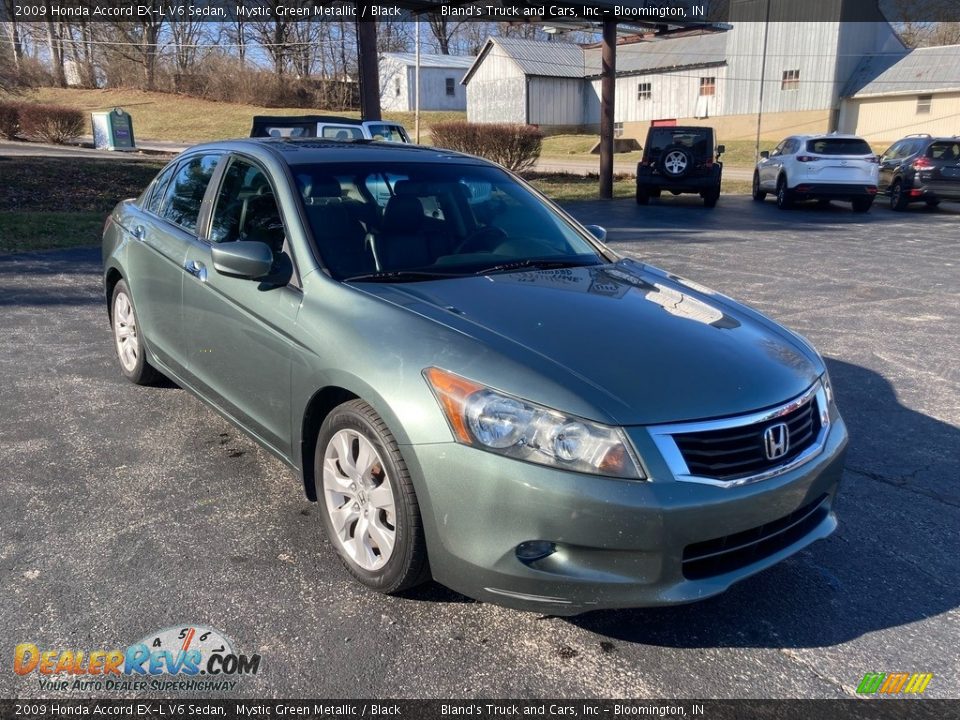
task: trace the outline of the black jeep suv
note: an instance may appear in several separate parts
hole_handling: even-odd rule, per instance
[[[724,145],[715,146],[714,128],[704,127],[657,126],[649,128],[641,160],[638,165],[636,199],[638,204],[647,205],[650,197],[659,197],[663,189],[675,195],[686,193],[700,194],[706,207],[714,207],[719,199],[721,188],[722,166],[718,159],[724,151]]]
[[[890,205],[893,210],[903,210],[912,202],[926,202],[928,206],[935,207],[942,200],[960,201],[960,136],[938,138],[927,135],[910,135],[893,144],[881,156],[879,170],[879,192],[887,194],[890,199]]]

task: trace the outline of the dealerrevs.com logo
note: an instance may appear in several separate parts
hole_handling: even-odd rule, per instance
[[[199,625],[184,625],[168,628],[151,634],[125,648],[85,650],[60,648],[43,648],[33,643],[20,643],[14,649],[14,672],[21,676],[36,675],[41,691],[104,691],[139,692],[148,690],[163,691],[229,691],[234,689],[242,677],[257,674],[260,669],[261,658],[260,654],[246,655],[237,653],[229,639],[217,630]]]

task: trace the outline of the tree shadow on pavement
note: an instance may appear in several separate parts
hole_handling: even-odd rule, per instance
[[[908,625],[952,610],[960,605],[960,559],[955,551],[955,539],[960,533],[960,496],[956,487],[956,469],[960,464],[960,429],[901,405],[890,383],[874,371],[838,360],[827,360],[841,411],[850,431],[850,449],[836,507],[840,525],[833,537],[815,544],[782,563],[736,585],[722,595],[692,605],[615,611],[596,611],[568,619],[575,626],[622,641],[681,648],[722,647],[803,648],[837,645],[876,631]]]

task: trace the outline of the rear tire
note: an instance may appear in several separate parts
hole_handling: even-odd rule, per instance
[[[416,494],[406,465],[391,431],[373,409],[363,400],[353,400],[339,406],[327,416],[319,432],[314,461],[319,493],[320,514],[328,538],[348,572],[365,586],[386,594],[397,593],[426,581],[430,578],[425,539]]]
[[[142,334],[129,289],[125,281],[121,279],[116,283],[111,297],[110,316],[115,349],[123,376],[137,385],[152,385],[162,376],[147,361]]]
[[[787,210],[791,208],[793,203],[793,198],[791,193],[787,186],[787,181],[785,176],[781,176],[777,182],[777,193],[776,197],[777,203],[777,207],[782,210]]]
[[[716,188],[705,193],[703,198],[705,207],[708,208],[714,208],[717,204],[721,193],[719,188]]]
[[[854,213],[865,213],[869,211],[873,203],[874,198],[857,198],[852,201],[852,208]]]
[[[895,211],[902,211],[906,209],[908,204],[909,199],[903,190],[902,181],[898,179],[893,184],[890,191],[890,208]]]
[[[752,196],[754,201],[758,202],[762,202],[765,200],[767,193],[761,190],[759,174],[756,170],[753,175],[752,190]]]

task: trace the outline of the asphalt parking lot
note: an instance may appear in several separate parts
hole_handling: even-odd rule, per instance
[[[840,527],[833,536],[717,598],[684,607],[594,613],[570,619],[549,618],[476,603],[432,584],[401,598],[384,598],[349,582],[323,537],[319,519],[292,472],[206,407],[177,387],[138,388],[121,379],[100,294],[99,252],[79,250],[0,258],[0,608],[0,637],[4,638],[0,697],[40,697],[35,675],[24,679],[10,672],[13,645],[28,641],[47,648],[120,648],[160,628],[194,622],[222,629],[242,652],[262,654],[262,674],[239,683],[234,694],[264,697],[850,697],[866,671],[933,672],[926,696],[960,697],[960,555],[960,205],[896,214],[879,205],[863,217],[842,204],[781,212],[769,201],[760,207],[743,197],[723,197],[715,211],[704,210],[698,198],[668,198],[643,209],[628,201],[579,203],[568,208],[583,221],[608,227],[611,246],[745,301],[810,338],[826,357],[852,441],[838,508]]]

